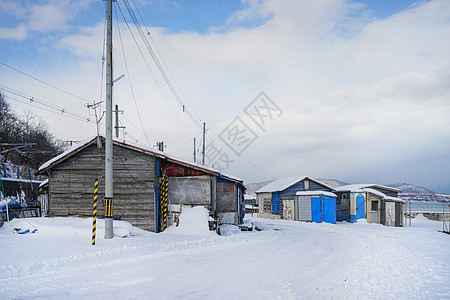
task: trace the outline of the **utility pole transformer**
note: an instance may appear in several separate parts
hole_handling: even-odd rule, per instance
[[[106,67],[106,136],[105,159],[105,232],[104,239],[112,239],[114,235],[113,230],[113,147],[112,124],[112,89],[113,81],[112,58],[112,4],[113,0],[107,0],[107,32]]]

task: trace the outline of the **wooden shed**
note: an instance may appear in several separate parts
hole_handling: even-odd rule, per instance
[[[355,222],[359,219],[366,218],[369,223],[377,223],[389,226],[404,226],[403,216],[404,206],[404,200],[397,197],[401,191],[395,188],[376,184],[354,184],[338,187],[335,192],[337,196],[336,208],[337,212],[337,221],[342,221]]]
[[[299,191],[323,191],[328,192],[333,191],[333,187],[319,181],[311,177],[303,176],[301,177],[290,177],[278,179],[256,191],[257,199],[259,207],[259,216],[265,218],[279,218],[294,219],[295,213],[295,194]]]
[[[114,204],[113,211],[114,217],[127,221],[136,226],[149,231],[158,232],[164,230],[162,223],[161,196],[161,185],[164,175],[168,180],[168,199],[169,205],[183,205],[196,206],[201,205],[209,209],[211,217],[220,220],[233,214],[233,224],[239,225],[242,221],[243,199],[245,188],[241,179],[223,174],[216,170],[180,159],[160,151],[135,143],[114,139],[113,144],[113,188]],[[95,177],[99,179],[99,192],[98,217],[104,217],[104,174],[105,156],[104,137],[99,137],[102,147],[98,147],[97,137],[92,137],[85,140],[44,164],[39,169],[38,174],[48,175],[47,196],[47,210],[49,216],[76,216],[87,217],[92,216],[93,190]],[[227,183],[227,188],[225,193],[221,183]]]

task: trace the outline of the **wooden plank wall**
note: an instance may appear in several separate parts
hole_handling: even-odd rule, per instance
[[[49,216],[72,216],[88,217],[92,216],[94,178],[99,178],[98,211],[98,217],[104,217],[104,147],[99,149],[93,144],[74,156],[54,167],[50,175],[49,194]],[[155,231],[155,198],[154,194],[155,186],[154,180],[155,176],[155,157],[115,145],[113,147],[114,157],[113,163],[114,169],[114,177],[113,194],[114,198],[113,215],[129,222],[135,226],[146,230]]]

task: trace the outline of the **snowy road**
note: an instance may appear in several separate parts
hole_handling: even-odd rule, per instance
[[[103,240],[100,225],[97,246],[89,246],[89,220],[77,219],[30,219],[39,230],[36,234],[20,235],[12,233],[7,225],[0,229],[0,244],[3,254],[0,261],[0,292],[2,298],[83,299],[89,297],[123,299],[329,299],[386,299],[393,298],[450,299],[450,258],[448,254],[450,236],[439,233],[434,229],[440,223],[418,219],[416,228],[392,228],[379,225],[359,224],[312,224],[275,220],[253,219],[264,231],[240,232],[227,236],[204,235],[200,236],[179,235],[174,231],[170,233],[154,234],[137,230],[133,236],[123,239]],[[55,230],[55,226],[65,227],[65,234]]]

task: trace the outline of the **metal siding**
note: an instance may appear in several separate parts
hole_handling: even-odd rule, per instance
[[[295,193],[298,191],[305,191],[304,187],[304,183],[305,179],[304,179],[298,182],[282,191],[282,198],[283,200],[294,199],[295,197]],[[313,181],[309,179],[306,179],[307,180],[309,181],[309,191],[331,191],[330,189]]]
[[[211,199],[211,191],[210,180],[209,175],[205,175],[201,176],[172,177],[168,177],[169,185],[168,192],[168,196],[170,204],[197,205],[202,205],[210,209]]]
[[[294,199],[295,197],[295,193],[298,191],[304,191],[304,186],[303,181],[299,181],[299,182],[284,190],[283,191],[282,199]]]
[[[327,196],[322,196],[322,221],[327,223],[336,224],[336,198]]]
[[[320,198],[311,198],[311,208],[312,218],[312,222],[319,223],[321,222],[321,203]]]
[[[280,213],[280,203],[281,193],[277,192],[273,192],[275,193],[272,193],[272,214],[276,214],[279,215]]]
[[[332,191],[332,190],[322,185],[317,183],[317,182],[310,180],[309,181],[309,190],[314,191]]]
[[[297,197],[298,207],[298,220],[301,221],[312,221],[311,204],[311,197],[309,196],[299,196]]]

